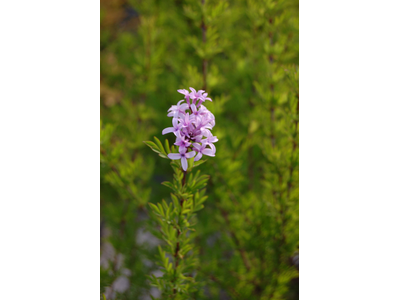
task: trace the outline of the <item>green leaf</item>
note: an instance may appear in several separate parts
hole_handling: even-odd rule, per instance
[[[190,173],[189,177],[187,179],[186,184],[190,186],[192,185],[193,177],[193,173]]]
[[[165,258],[165,255],[160,245],[158,245],[158,249],[161,260],[164,262]]]
[[[168,154],[166,153],[162,144],[158,138],[154,136],[154,140],[155,140],[159,150],[160,150],[160,152],[166,155]]]
[[[179,251],[182,256],[183,256],[189,251],[192,249],[192,245],[188,244],[189,245],[185,245],[183,248],[179,249],[181,250]]]
[[[191,170],[193,168],[194,158],[194,157],[190,158],[188,160],[188,170]]]
[[[157,206],[152,203],[149,203],[150,206],[153,210],[155,212],[158,214],[161,214]]]
[[[169,159],[161,145],[161,149],[159,149],[159,145],[157,145],[154,143],[150,141],[144,141],[144,143],[148,146],[161,157],[164,158]]]
[[[193,168],[194,167],[196,167],[202,164],[207,161],[207,159],[205,160],[201,160],[194,162]]]
[[[169,206],[163,198],[162,200],[162,206],[163,206],[165,211],[167,211],[169,207]]]
[[[200,210],[204,208],[204,205],[202,204],[198,205],[197,204],[193,210],[193,212],[199,211]]]
[[[171,182],[165,181],[167,182],[162,182],[161,184],[168,187],[174,191],[177,191],[177,189]]]
[[[188,280],[186,281],[194,282],[194,278],[193,277],[189,277],[185,276],[182,274],[181,273],[180,278],[183,280]]]
[[[169,145],[169,143],[168,139],[165,139],[165,149],[167,152],[167,154],[171,153]]]
[[[158,149],[155,143],[150,141],[143,141],[146,145],[150,147],[153,151],[155,150],[159,150]]]
[[[161,153],[159,153],[159,156],[163,158],[169,159],[170,158],[166,155]]]
[[[163,208],[161,204],[159,203],[157,203],[157,207],[159,208],[160,214],[161,216],[165,216]]]
[[[171,197],[175,206],[175,207],[178,211],[178,213],[180,212],[181,208],[180,203],[178,199],[175,195],[171,193]]]
[[[209,178],[209,176],[207,175],[203,175],[201,176],[199,177],[201,178],[198,178],[194,185],[191,187],[192,191],[194,191],[205,187],[207,182]]]

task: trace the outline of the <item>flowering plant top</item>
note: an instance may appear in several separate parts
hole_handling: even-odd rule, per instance
[[[186,172],[188,165],[187,159],[194,157],[194,161],[200,160],[203,155],[214,157],[216,152],[216,148],[214,143],[218,141],[217,137],[212,135],[211,130],[215,125],[215,116],[202,104],[207,100],[212,101],[203,90],[197,91],[190,87],[191,92],[184,89],[177,90],[184,95],[185,99],[178,102],[177,105],[172,105],[168,112],[167,116],[172,117],[172,127],[165,128],[161,134],[173,133],[176,137],[175,145],[179,146],[179,153],[169,153],[168,156],[171,159],[176,160],[180,159],[182,168]],[[185,101],[187,103],[181,103]]]

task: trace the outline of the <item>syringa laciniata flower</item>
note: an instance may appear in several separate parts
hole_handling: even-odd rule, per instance
[[[169,158],[174,160],[181,159],[181,162],[182,168],[185,172],[187,170],[188,162],[187,164],[187,159],[195,156],[197,152],[193,151],[187,153],[186,151],[188,150],[185,148],[180,148],[179,151],[179,153],[172,153],[168,154],[168,156]]]
[[[202,90],[197,91],[190,86],[191,93],[184,89],[177,90],[178,92],[184,95],[187,103],[180,104],[185,100],[180,100],[177,105],[172,105],[168,112],[167,116],[173,117],[173,127],[166,128],[161,132],[164,134],[172,132],[176,135],[176,140],[175,145],[179,146],[179,153],[171,153],[167,155],[171,159],[181,159],[182,170],[186,171],[188,166],[187,159],[196,156],[194,161],[198,161],[204,155],[215,157],[216,148],[214,144],[218,140],[210,131],[215,125],[215,117],[202,103],[206,100],[212,101],[204,91]],[[190,104],[189,98],[192,99],[192,103]],[[193,150],[195,151],[188,152],[188,150]],[[206,148],[208,146],[211,148]]]
[[[178,92],[184,95],[188,105],[190,105],[190,99],[189,101],[190,96],[190,93],[185,89],[181,89],[176,91],[178,91]]]
[[[197,110],[197,108],[195,104],[191,104],[190,109],[191,107],[193,119],[194,117],[197,122],[201,121],[201,112]]]
[[[196,92],[196,90],[190,87],[191,93],[189,94],[191,99],[193,100],[192,103],[196,103],[197,100],[201,98],[204,91],[202,90],[200,90]]]
[[[206,139],[204,139],[200,142],[209,144],[214,143],[218,141],[218,138],[216,136],[212,136],[211,132],[208,130],[204,130],[205,136],[206,134]]]
[[[202,132],[202,136],[203,134],[206,138],[200,141],[202,144],[209,145],[214,152],[216,152],[216,149],[214,143],[218,141],[217,137],[213,136],[209,129],[203,129]]]
[[[212,99],[208,97],[207,98],[208,93],[205,93],[199,97],[199,99],[198,106],[199,106],[204,102],[206,101],[204,100],[208,100],[212,102]]]
[[[187,113],[183,116],[185,117],[181,119],[181,124],[182,128],[184,128],[189,127],[192,123],[190,121],[190,115],[191,114]]]
[[[179,124],[178,123],[178,118],[173,118],[172,123],[173,123],[173,127],[169,127],[164,129],[162,132],[163,135],[167,133],[173,132],[176,136],[178,135],[180,131],[182,126]]]
[[[168,110],[169,112],[167,116],[176,118],[183,115],[184,116],[186,110],[188,109],[189,105],[185,103],[184,104],[180,104],[180,103],[185,100],[180,100],[177,105],[172,105],[170,109]]]
[[[212,123],[211,125],[212,120],[207,114],[200,119],[200,121],[195,124],[197,128],[201,129],[199,130],[207,128],[208,129],[212,129],[213,127]]]
[[[176,142],[173,144],[179,146],[179,149],[183,148],[187,148],[192,144],[186,140],[185,136],[181,136],[181,134],[178,134],[177,139],[176,137]]]
[[[207,144],[205,144],[201,145],[197,143],[193,143],[193,148],[194,146],[195,151],[199,152],[198,153],[195,158],[194,161],[196,161],[200,160],[203,154],[205,155],[214,157],[215,155],[215,151],[211,150],[213,149],[208,149],[206,148]]]

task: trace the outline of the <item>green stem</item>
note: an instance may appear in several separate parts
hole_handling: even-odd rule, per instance
[[[180,228],[177,228],[177,241],[174,255],[175,259],[175,269],[174,271],[175,277],[173,281],[174,282],[176,281],[177,277],[177,269],[179,265],[179,253],[180,247],[179,238],[181,234],[181,232]],[[182,181],[182,190],[184,186],[186,181],[186,176],[187,172],[185,171],[183,171],[184,175]],[[182,211],[183,201],[184,203],[184,198],[182,197],[180,201],[181,209]],[[173,295],[176,295],[176,289],[174,286],[173,291]],[[182,214],[180,214],[179,219],[181,215]]]

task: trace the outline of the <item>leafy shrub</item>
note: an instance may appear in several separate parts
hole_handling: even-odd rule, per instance
[[[296,299],[297,293],[295,286],[298,270],[292,259],[298,255],[298,152],[299,110],[298,66],[298,1],[247,0],[235,1],[161,1],[149,0],[143,1],[103,0],[101,4],[101,146],[101,199],[102,243],[101,292],[106,293],[107,299],[148,299],[150,294],[157,298],[161,294],[146,276],[159,277],[163,274],[158,265],[159,253],[157,245],[167,247],[160,234],[160,225],[151,213],[150,203],[173,203],[169,188],[160,183],[174,180],[169,160],[158,157],[143,143],[155,136],[173,145],[174,137],[161,134],[162,129],[171,126],[171,119],[166,116],[168,108],[179,100],[176,90],[191,86],[197,89],[206,89],[213,101],[206,106],[215,116],[217,123],[212,133],[219,138],[216,156],[196,168],[210,176],[206,188],[200,191],[207,199],[193,220],[195,229],[192,241],[197,249],[195,271],[197,287],[182,299]],[[122,287],[116,284],[117,278],[127,278],[130,283]]]

